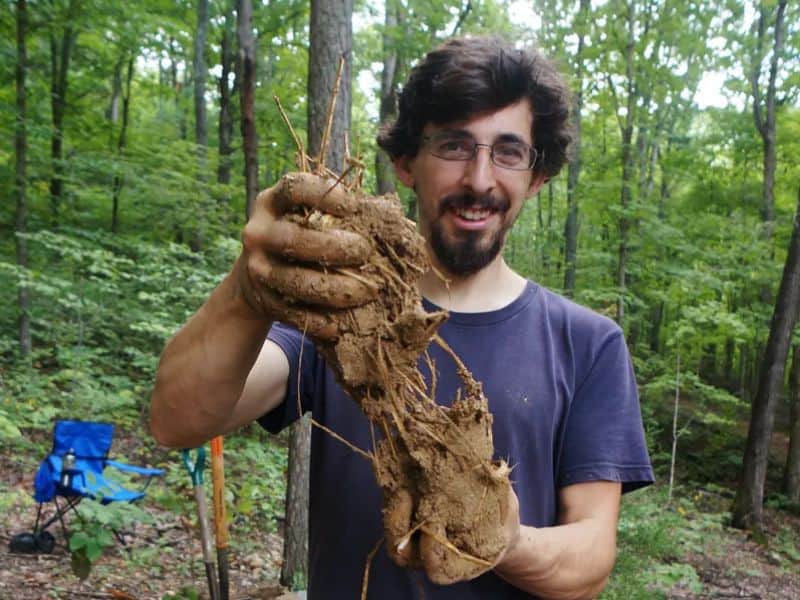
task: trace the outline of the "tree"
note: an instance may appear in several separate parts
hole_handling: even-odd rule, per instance
[[[767,471],[770,441],[773,430],[775,408],[783,387],[785,367],[794,328],[800,315],[800,189],[798,195],[791,238],[773,314],[767,343],[762,360],[757,394],[753,402],[746,446],[744,454],[741,477],[732,511],[732,522],[735,527],[761,531],[763,524],[763,508],[764,488]]]
[[[65,15],[51,16],[50,47],[51,75],[51,116],[52,120],[51,151],[52,172],[50,184],[52,219],[54,223],[58,224],[60,204],[62,199],[64,164],[63,156],[64,118],[67,105],[66,101],[70,60],[77,36],[75,24],[79,10],[79,0],[69,0]]]
[[[17,55],[15,75],[16,79],[16,106],[15,151],[16,222],[15,229],[16,260],[19,268],[28,269],[28,250],[27,241],[24,235],[27,230],[28,215],[27,196],[27,126],[26,101],[27,54],[26,45],[27,13],[26,0],[16,0]],[[19,318],[18,323],[18,337],[20,352],[24,357],[29,356],[32,348],[30,321],[30,303],[28,286],[21,279],[18,285]]]
[[[400,70],[398,65],[399,55],[395,42],[397,27],[399,19],[399,0],[387,0],[384,4],[385,15],[382,35],[383,65],[380,83],[379,116],[379,123],[384,124],[393,120],[397,113],[397,75]],[[394,193],[396,190],[394,182],[393,169],[390,159],[384,152],[376,151],[376,171],[377,193],[381,194]]]
[[[330,169],[338,173],[344,168],[347,154],[346,141],[351,121],[351,102],[352,0],[311,0],[308,90],[308,141],[309,155],[316,156],[320,151],[323,134],[326,130],[331,97],[336,87],[339,61],[344,60],[336,103],[334,107],[326,156],[321,158]],[[306,415],[291,427],[289,446],[289,469],[286,502],[286,531],[281,579],[282,585],[290,586],[299,580],[304,581],[308,572],[308,535],[309,477],[311,434],[311,419]]]
[[[120,58],[115,68],[114,85],[115,91],[114,98],[122,97],[122,122],[119,133],[116,148],[117,156],[122,157],[127,141],[127,133],[129,121],[131,90],[134,71],[135,50],[130,50],[127,60],[127,73],[123,91],[121,79],[121,71],[124,60]],[[112,187],[112,208],[111,231],[117,234],[119,227],[119,212],[120,196],[125,179],[121,173],[115,171]],[[118,112],[112,99],[111,121],[112,128],[118,117]],[[118,85],[120,97],[115,93]]]
[[[790,443],[784,470],[783,490],[792,502],[800,502],[800,343],[795,343],[793,349],[793,357],[789,380],[790,412]]]
[[[219,104],[218,145],[219,161],[217,171],[217,181],[221,184],[229,184],[230,180],[233,128],[233,120],[231,100],[232,92],[230,84],[230,77],[235,59],[232,36],[233,24],[233,8],[229,0],[226,4],[220,50],[221,75],[219,79]]]
[[[244,155],[244,170],[246,195],[245,216],[249,218],[251,207],[258,192],[258,171],[257,138],[255,116],[256,58],[256,44],[252,27],[252,17],[253,11],[252,0],[237,0],[237,37],[239,49],[238,55],[237,76],[240,99],[241,117],[240,126],[243,143]]]
[[[194,85],[195,133],[195,142],[197,146],[199,174],[199,180],[205,180],[205,166],[207,155],[208,138],[206,100],[205,101],[207,70],[205,56],[208,34],[209,12],[209,0],[197,0],[197,19],[194,49],[193,75]]]
[[[763,97],[760,81],[763,67],[765,38],[772,7],[760,1],[758,18],[755,23],[756,31],[756,42],[750,74],[750,82],[753,101],[753,115],[756,128],[762,139],[763,147],[762,212],[766,237],[771,238],[774,218],[774,191],[776,160],[776,97],[778,69],[783,50],[784,36],[784,17],[787,4],[786,0],[780,0],[776,6],[773,30],[773,47],[770,61],[766,97]]]
[[[575,74],[574,79],[577,89],[573,106],[573,120],[575,128],[572,159],[568,167],[567,186],[567,215],[564,231],[564,257],[565,261],[564,282],[564,290],[567,295],[573,295],[575,288],[579,220],[578,184],[581,166],[580,146],[581,142],[581,114],[583,109],[585,60],[584,51],[590,6],[589,0],[581,0],[577,25],[578,33],[578,44],[575,59]]]

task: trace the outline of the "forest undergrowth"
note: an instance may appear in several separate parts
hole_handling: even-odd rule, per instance
[[[140,424],[119,428],[111,457],[166,468],[166,476],[152,484],[144,501],[132,509],[99,509],[86,502],[80,507],[85,521],[67,520],[72,535],[79,531],[100,545],[89,569],[83,571],[64,542],[57,525],[51,529],[59,542],[53,554],[37,556],[10,554],[7,545],[12,535],[31,528],[37,510],[32,498],[32,480],[39,460],[50,447],[49,431],[43,428],[24,430],[16,441],[4,439],[0,455],[0,597],[21,600],[82,597],[169,600],[207,597],[194,500],[190,481],[177,452],[157,448]],[[619,530],[619,551],[616,567],[602,599],[703,598],[739,597],[790,600],[800,593],[800,510],[773,494],[767,501],[766,535],[758,540],[727,525],[733,492],[729,487],[683,481],[677,485],[669,506],[664,469],[657,486],[632,493],[624,498]],[[268,436],[255,425],[226,440],[227,496],[230,528],[232,598],[273,598],[285,591],[277,582],[282,558],[282,528],[286,459],[285,439]],[[102,533],[112,527],[125,531],[125,547]]]

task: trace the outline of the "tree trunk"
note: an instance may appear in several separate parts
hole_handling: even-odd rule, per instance
[[[619,233],[618,258],[616,281],[619,290],[616,319],[619,325],[623,326],[625,315],[625,302],[628,249],[629,222],[628,213],[632,199],[632,192],[631,188],[634,175],[634,160],[632,144],[636,104],[636,91],[634,69],[634,48],[635,44],[634,29],[634,8],[630,1],[627,5],[627,39],[625,51],[627,90],[627,97],[625,121],[620,123],[622,143],[622,156],[621,209],[618,226]]]
[[[27,230],[28,211],[26,194],[27,176],[26,82],[27,70],[26,34],[27,24],[27,9],[26,0],[16,0],[17,56],[15,73],[16,85],[15,167],[16,210],[15,233],[24,235]],[[18,322],[18,338],[21,356],[26,357],[30,355],[32,347],[30,324],[30,301],[28,287],[20,280],[18,290],[19,317]],[[28,253],[27,240],[21,235],[15,235],[16,257],[17,265],[22,269],[28,269]]]
[[[51,115],[52,123],[51,146],[51,155],[52,171],[49,189],[51,201],[51,218],[54,226],[58,226],[60,207],[63,195],[63,128],[68,80],[69,65],[74,42],[77,34],[73,28],[73,21],[75,17],[76,2],[72,0],[69,5],[66,17],[66,23],[59,39],[55,32],[51,30],[50,39],[51,81]]]
[[[336,172],[342,172],[345,160],[345,140],[350,131],[351,91],[350,87],[351,73],[352,30],[351,20],[353,0],[311,0],[308,84],[308,144],[310,156],[314,156],[319,150],[325,125],[331,93],[334,88],[340,58],[345,59],[340,90],[334,111],[333,122],[326,154],[324,158],[326,166]]]
[[[135,52],[131,51],[128,59],[125,89],[122,95],[122,121],[117,144],[117,155],[119,160],[123,159],[124,150],[127,140],[127,131],[129,120],[129,112],[131,93],[131,87],[134,70]],[[112,185],[112,212],[111,229],[112,233],[117,233],[119,229],[119,207],[121,191],[124,184],[124,176],[120,173],[116,171]]]
[[[334,89],[340,58],[345,59],[326,155],[322,158],[330,169],[339,173],[344,166],[346,151],[345,140],[350,128],[351,98],[351,65],[353,0],[311,0],[308,93],[308,145],[310,157],[319,154],[331,96]],[[281,582],[287,586],[307,581],[308,568],[308,491],[311,426],[309,418],[304,418],[293,425],[290,435],[289,456],[289,482],[286,501],[287,512],[284,560],[281,572]],[[325,499],[315,499],[321,503]]]
[[[567,214],[564,230],[564,258],[565,262],[564,283],[564,292],[569,298],[574,295],[575,288],[577,257],[577,244],[579,229],[579,207],[577,195],[577,189],[581,167],[581,115],[583,103],[583,51],[585,43],[585,33],[590,5],[589,0],[580,0],[580,16],[578,45],[575,60],[575,79],[578,90],[575,96],[573,115],[574,128],[573,159],[568,166],[567,189]]]
[[[773,429],[775,408],[783,387],[785,367],[793,330],[800,314],[800,193],[799,189],[791,239],[771,323],[769,335],[762,361],[757,394],[753,402],[747,442],[743,460],[742,475],[733,508],[733,526],[761,531],[763,520],[763,496],[768,463],[769,444]]]
[[[252,28],[252,0],[237,0],[237,36],[239,48],[237,76],[241,80],[237,86],[240,92],[241,116],[240,128],[243,141],[244,159],[244,171],[246,196],[245,217],[249,219],[252,205],[258,192],[258,173],[257,140],[255,117],[256,57],[256,44]]]
[[[776,161],[776,123],[775,119],[776,99],[776,82],[779,59],[782,53],[784,33],[783,23],[787,0],[779,0],[777,7],[774,28],[773,50],[771,59],[766,99],[762,106],[762,102],[759,78],[761,74],[765,36],[767,25],[767,8],[762,2],[757,23],[757,39],[756,54],[751,72],[751,90],[753,97],[753,114],[756,128],[761,136],[763,147],[762,216],[765,234],[768,239],[772,239],[774,215],[774,188]]]
[[[383,68],[381,82],[379,112],[379,123],[383,125],[394,120],[397,114],[397,104],[396,81],[398,69],[398,53],[393,38],[398,23],[397,12],[397,2],[393,0],[386,0],[384,30],[382,38],[383,50]],[[396,192],[394,180],[393,167],[390,159],[386,153],[379,149],[376,153],[376,169],[377,191],[379,195]]]
[[[206,90],[207,68],[205,57],[205,51],[207,43],[209,17],[208,12],[208,0],[197,0],[197,22],[194,49],[194,62],[193,67],[195,122],[195,139],[198,155],[199,177],[202,182],[205,178],[205,164],[207,157],[208,134],[207,129],[207,115],[205,98]]]
[[[205,96],[206,92],[207,68],[205,56],[208,34],[209,10],[209,0],[197,0],[197,19],[194,43],[194,54],[192,71],[193,75],[195,142],[195,148],[197,159],[197,166],[196,179],[198,185],[197,190],[197,206],[195,210],[200,218],[193,220],[190,242],[190,248],[197,253],[205,246],[206,241],[205,226],[208,220],[204,217],[210,212],[206,185],[208,162],[208,122]]]
[[[221,76],[219,80],[220,106],[218,132],[218,139],[219,161],[217,172],[217,181],[221,184],[230,184],[233,126],[233,119],[231,101],[231,88],[229,80],[235,58],[232,45],[232,39],[233,19],[232,6],[228,6],[225,13],[220,55],[221,69]]]
[[[789,389],[791,406],[790,415],[790,442],[784,471],[783,484],[783,490],[791,502],[800,503],[800,344],[794,344],[792,366],[789,381]]]

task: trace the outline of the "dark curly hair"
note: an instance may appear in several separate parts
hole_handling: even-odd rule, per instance
[[[440,124],[469,119],[472,115],[503,108],[524,98],[529,100],[533,108],[532,140],[541,157],[533,169],[549,178],[555,175],[569,159],[568,148],[573,136],[570,118],[571,94],[566,81],[551,62],[535,49],[519,50],[508,41],[495,37],[453,38],[427,54],[423,61],[413,68],[399,98],[399,112],[397,121],[383,125],[377,139],[378,145],[394,159],[403,156],[413,157],[418,153],[423,127],[429,122]]]

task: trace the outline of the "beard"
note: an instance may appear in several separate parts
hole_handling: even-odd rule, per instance
[[[509,210],[510,202],[504,198],[495,198],[490,195],[477,197],[471,194],[459,194],[445,197],[440,204],[438,218],[433,220],[430,225],[430,244],[432,251],[443,268],[454,276],[469,276],[479,271],[491,263],[499,254],[503,248],[507,232],[513,224],[514,220],[503,224],[498,230],[492,233],[481,231],[461,231],[455,239],[448,239],[441,224],[441,217],[449,210],[463,208],[489,209],[502,215]]]

